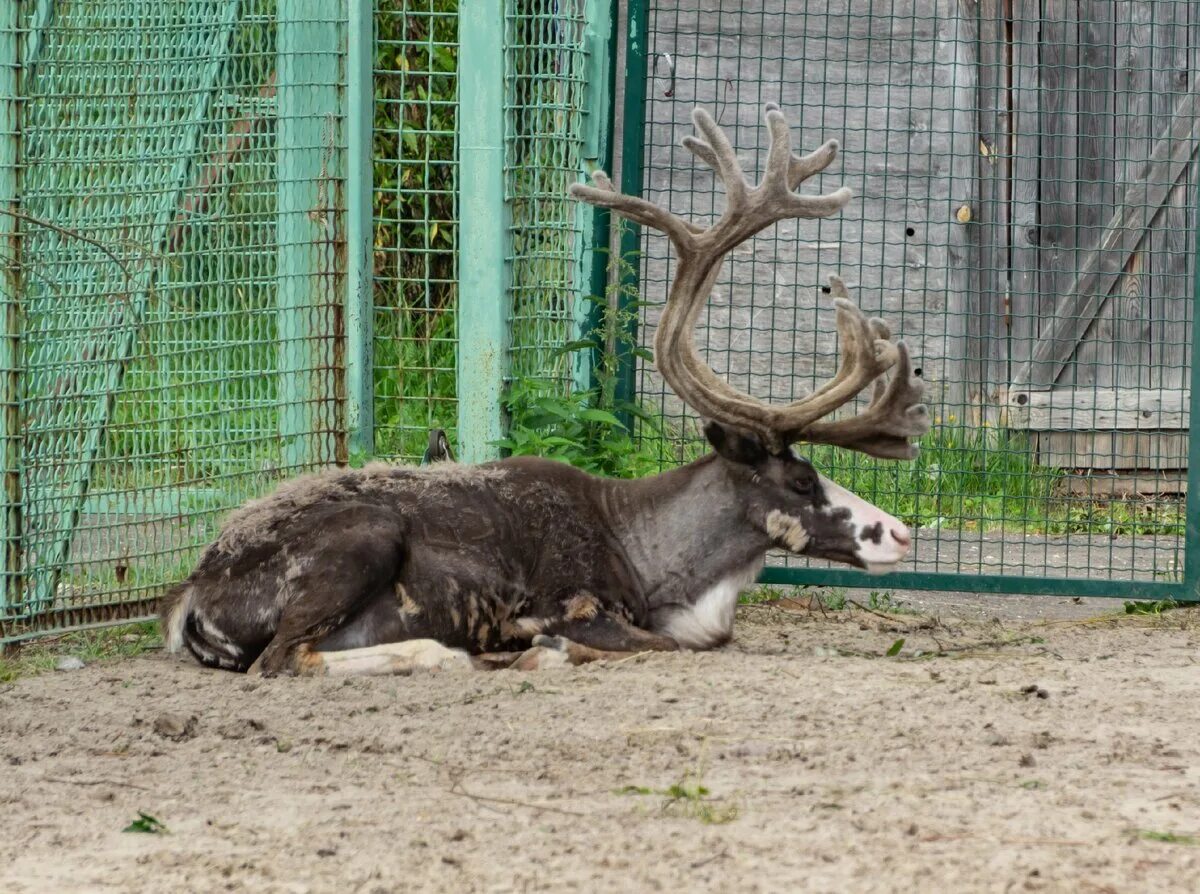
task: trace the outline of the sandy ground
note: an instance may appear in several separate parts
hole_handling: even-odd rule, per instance
[[[524,675],[511,672],[370,679],[247,679],[156,655],[19,680],[0,689],[0,891],[199,891],[320,892],[604,890],[612,884],[625,891],[1200,891],[1200,617],[1185,611],[1115,620],[961,621],[748,607],[742,610],[736,644],[714,653],[643,656],[619,663]],[[166,834],[122,833],[140,809],[166,823]],[[899,655],[884,655],[901,638]]]

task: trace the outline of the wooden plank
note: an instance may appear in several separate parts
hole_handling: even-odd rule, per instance
[[[1040,18],[1037,4],[1024,2],[1012,4],[1013,66],[1011,76],[1012,139],[1010,257],[1010,370],[1031,361],[1036,343],[1038,322],[1036,301],[1041,288],[1037,246],[1038,236],[1039,171],[1041,158],[1039,36]]]
[[[1188,436],[1187,432],[1071,432],[1055,431],[1035,433],[1038,463],[1049,468],[1122,470],[1179,469],[1187,466]]]
[[[1049,322],[1063,315],[1075,269],[1078,160],[1076,138],[1078,123],[1078,6],[1075,0],[1044,0],[1041,45],[1042,110],[1040,120],[1042,134],[1038,236],[1038,262],[1042,284],[1036,302],[1039,330],[1035,356],[1048,338],[1058,338]],[[1048,387],[1054,383],[1056,377],[1038,381]],[[1077,338],[1070,343],[1069,357],[1078,342]]]
[[[1150,4],[1143,2],[1120,4],[1121,19],[1117,34],[1121,56],[1117,82],[1116,105],[1119,137],[1116,147],[1120,165],[1121,182],[1131,182],[1136,179],[1153,149],[1153,136],[1161,130],[1150,115],[1151,22],[1152,12]],[[1148,286],[1145,275],[1145,255],[1146,241],[1143,233],[1134,243],[1127,259],[1113,259],[1123,271],[1116,281],[1115,298],[1107,300],[1108,315],[1112,320],[1112,339],[1114,346],[1114,366],[1109,381],[1138,388],[1149,384],[1151,379]]]
[[[1134,181],[1125,185],[1121,205],[1108,224],[1098,245],[1089,250],[1056,313],[1056,317],[1046,328],[1034,350],[1032,360],[1017,370],[1013,377],[1013,387],[1047,387],[1055,381],[1081,338],[1092,323],[1130,255],[1137,247],[1154,211],[1165,201],[1171,185],[1179,178],[1195,154],[1200,127],[1200,78],[1196,78],[1186,98],[1177,106],[1171,125],[1156,143],[1149,163]]]
[[[1079,130],[1078,137],[1078,197],[1076,245],[1089,245],[1097,243],[1104,224],[1112,215],[1114,208],[1116,173],[1116,154],[1113,111],[1115,82],[1114,5],[1110,0],[1082,0],[1079,9],[1079,58],[1081,69],[1078,85]],[[1077,352],[1071,370],[1070,382],[1076,387],[1092,385],[1111,386],[1114,355],[1111,306],[1107,305]]]
[[[1189,324],[1192,291],[1189,273],[1192,242],[1188,211],[1195,194],[1188,187],[1192,178],[1185,176],[1172,184],[1163,206],[1153,221],[1145,244],[1149,284],[1147,310],[1150,322],[1147,342],[1152,358],[1153,377],[1148,384],[1183,388],[1188,382],[1187,355],[1191,337]],[[1189,86],[1189,35],[1188,6],[1193,4],[1158,4],[1152,27],[1153,56],[1149,67],[1151,82],[1150,99],[1154,130],[1160,129]]]
[[[936,117],[928,134],[929,154],[945,182],[945,202],[930,203],[931,215],[926,227],[926,305],[945,307],[945,347],[947,360],[942,397],[943,406],[961,407],[966,400],[962,362],[966,355],[966,326],[970,316],[968,303],[971,289],[974,229],[958,219],[961,208],[972,209],[976,203],[978,141],[974,108],[976,97],[976,21],[960,11],[958,0],[935,0],[934,13],[937,24],[932,68],[927,69],[932,80],[930,109]],[[936,295],[940,281],[944,295]]]
[[[1179,494],[1186,494],[1188,479],[1186,471],[1166,471],[1158,473],[1128,474],[1098,473],[1064,475],[1061,487],[1062,492],[1074,496],[1081,496],[1096,499],[1127,499],[1131,497]]]
[[[972,404],[985,404],[994,400],[997,387],[1007,383],[1007,347],[1009,220],[1009,180],[1011,173],[1006,0],[981,0],[979,8],[978,71],[977,97],[979,145],[977,163],[979,186],[978,208],[974,216],[978,237],[975,262],[970,266],[975,273],[975,286],[967,296],[966,371],[968,399]]]
[[[1036,430],[1187,430],[1190,391],[1183,389],[1170,390],[1100,389],[1086,387],[1077,389],[1056,389],[1049,391],[1025,391],[1010,394],[1010,406],[1007,423],[1009,428]]]

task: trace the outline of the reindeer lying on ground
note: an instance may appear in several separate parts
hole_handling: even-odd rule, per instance
[[[777,220],[831,216],[851,199],[848,189],[810,198],[794,192],[803,181],[830,165],[839,148],[832,140],[805,157],[792,154],[788,126],[776,106],[766,107],[770,146],[761,183],[748,184],[726,135],[702,109],[693,113],[701,138],[686,138],[683,145],[714,171],[726,189],[727,209],[711,228],[704,229],[639,198],[618,194],[602,172],[571,195],[667,234],[677,254],[674,278],[655,339],[655,363],[678,397],[709,422],[704,430],[714,452],[684,467],[642,480],[605,480],[552,461],[522,457],[471,467],[446,462],[421,469],[372,465],[360,470],[337,469],[294,480],[232,514],[191,575],[166,600],[162,618],[170,650],[185,646],[203,665],[268,674],[406,673],[420,667],[470,666],[531,668],[651,650],[708,649],[730,640],[739,591],[754,581],[772,547],[881,572],[896,567],[910,548],[910,534],[901,522],[821,476],[789,447],[799,441],[837,445],[881,458],[912,458],[929,421],[905,346],[851,303],[840,280],[831,277],[843,354],[835,377],[808,396],[782,407],[762,403],[719,379],[695,351],[693,330],[727,253]],[[860,414],[833,422],[826,418],[874,382],[873,398]]]

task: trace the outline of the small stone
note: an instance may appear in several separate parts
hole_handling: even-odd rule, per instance
[[[58,660],[55,666],[56,670],[63,671],[69,671],[83,669],[86,665],[81,659],[75,656],[64,656]]]
[[[194,736],[196,732],[197,720],[195,716],[185,717],[181,715],[172,713],[163,713],[156,718],[153,725],[154,732],[160,736],[175,741],[183,741]]]
[[[1032,754],[1026,753],[1021,756],[1019,760],[1019,766],[1024,767],[1032,767],[1036,765],[1036,761]]]
[[[326,858],[335,856],[337,853],[337,849],[333,847],[325,847],[317,850],[316,852],[317,856]]]
[[[265,724],[258,720],[251,718],[244,718],[228,722],[218,727],[217,731],[223,738],[236,740],[246,738],[251,735],[265,730]]]

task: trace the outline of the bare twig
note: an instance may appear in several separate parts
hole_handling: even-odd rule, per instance
[[[702,860],[696,861],[690,864],[690,869],[697,869],[703,866],[720,859],[728,858],[729,856],[727,849],[716,853]]]
[[[96,779],[78,779],[44,776],[40,780],[44,782],[79,785],[83,786],[106,785],[112,785],[117,787],[133,789],[144,791],[150,791],[149,788],[128,782],[102,778]]]
[[[846,602],[851,605],[862,611],[895,623],[904,623],[897,618],[870,608],[852,599],[847,599]]]
[[[512,799],[491,796],[481,795],[467,791],[462,785],[461,774],[454,774],[457,776],[448,790],[452,794],[459,795],[484,804],[496,804],[519,807],[577,817],[585,817],[584,813],[554,806]]]
[[[74,229],[57,224],[39,217],[9,208],[0,207],[0,213],[10,217],[44,227],[66,237],[79,240],[91,245],[102,252],[120,267],[125,277],[127,286],[131,283],[133,277],[125,261],[120,257],[104,242]]]

